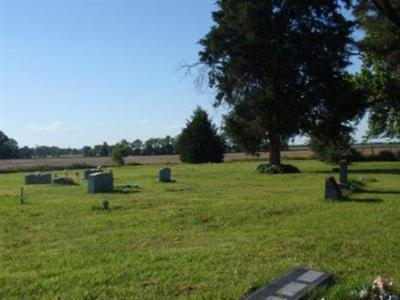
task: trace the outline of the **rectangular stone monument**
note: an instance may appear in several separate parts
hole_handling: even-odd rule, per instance
[[[101,193],[112,192],[114,189],[114,179],[112,174],[110,173],[103,173],[99,172],[97,173],[91,174],[88,179],[88,192],[91,193]]]
[[[325,272],[301,268],[297,268],[284,276],[268,285],[257,290],[245,298],[245,300],[298,300],[304,297],[312,290],[320,286],[332,284],[333,283],[333,279],[332,275]]]
[[[341,199],[343,195],[340,187],[337,183],[334,177],[330,177],[325,179],[325,199],[328,200],[339,200]]]
[[[164,168],[160,170],[159,175],[159,181],[162,182],[169,182],[173,181],[171,179],[171,169],[169,168]]]
[[[343,188],[347,188],[348,186],[348,164],[346,160],[341,160],[339,164],[340,168],[339,169],[340,173],[340,177],[339,182],[341,187]]]
[[[46,174],[36,173],[38,174],[33,174],[25,176],[25,183],[26,185],[43,184],[51,184],[52,182],[52,175],[50,174]]]

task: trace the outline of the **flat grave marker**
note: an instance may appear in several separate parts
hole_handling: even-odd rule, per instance
[[[26,185],[43,184],[51,184],[52,182],[52,176],[51,174],[47,174],[35,173],[37,174],[33,174],[25,176],[25,183]]]
[[[307,295],[307,293],[316,288],[323,285],[327,285],[333,283],[333,278],[331,274],[325,272],[302,268],[297,268],[284,276],[268,285],[257,290],[243,299],[248,300],[297,300],[301,299]]]

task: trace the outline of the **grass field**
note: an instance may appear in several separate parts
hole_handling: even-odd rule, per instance
[[[78,186],[26,186],[27,203],[20,206],[18,193],[23,181],[23,173],[0,175],[0,299],[238,299],[247,292],[268,282],[299,266],[327,270],[336,276],[336,285],[329,290],[327,299],[345,299],[353,289],[371,281],[378,275],[388,276],[400,285],[400,163],[361,163],[350,166],[352,179],[363,177],[367,184],[362,192],[353,194],[347,202],[330,203],[323,200],[324,179],[332,168],[315,161],[291,161],[302,170],[303,174],[268,176],[253,173],[258,162],[236,162],[221,164],[189,165],[183,164],[171,165],[176,183],[163,184],[156,181],[159,165],[138,166],[113,169],[117,184],[138,183],[144,187],[138,191],[97,195],[87,195],[85,182]],[[101,210],[101,201],[106,198],[110,200],[110,211]]]

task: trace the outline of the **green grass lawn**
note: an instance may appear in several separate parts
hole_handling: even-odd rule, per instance
[[[267,176],[253,173],[258,162],[193,165],[171,165],[176,183],[163,184],[156,181],[160,166],[138,166],[113,169],[117,185],[137,182],[144,187],[137,192],[87,195],[85,181],[79,186],[26,186],[27,204],[19,205],[19,189],[23,183],[23,173],[0,175],[0,299],[231,299],[237,299],[250,290],[265,284],[298,266],[325,270],[336,275],[336,285],[329,290],[328,299],[345,299],[353,289],[372,281],[378,274],[392,278],[400,287],[400,163],[359,163],[351,166],[350,179],[363,178],[368,181],[364,191],[351,195],[349,202],[330,203],[323,200],[324,180],[332,167],[313,161],[290,161],[302,170],[302,174]],[[103,199],[109,199],[111,210],[105,211],[100,209]]]

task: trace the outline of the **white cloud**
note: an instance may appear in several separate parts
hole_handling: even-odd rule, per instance
[[[150,120],[145,118],[146,119],[143,119],[139,120],[139,123],[144,124],[146,124],[150,122]]]
[[[28,127],[30,130],[40,132],[52,132],[71,131],[77,130],[80,128],[76,126],[67,126],[65,123],[61,122],[54,122],[48,125],[43,125],[33,124]]]

